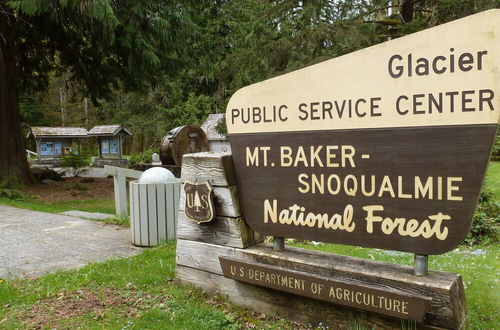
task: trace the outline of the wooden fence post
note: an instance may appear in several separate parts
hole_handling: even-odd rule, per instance
[[[114,177],[115,206],[117,216],[128,216],[127,207],[126,184],[125,174],[121,171],[117,171],[116,175]]]
[[[105,173],[108,175],[112,175],[114,179],[115,205],[116,216],[127,216],[128,212],[126,180],[127,177],[137,179],[139,179],[143,172],[134,170],[111,166],[105,165]]]

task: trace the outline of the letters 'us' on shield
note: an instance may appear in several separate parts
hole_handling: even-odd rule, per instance
[[[390,41],[242,88],[233,95],[227,107],[226,118],[244,218],[255,231],[268,235],[397,250],[421,254],[439,254],[451,250],[463,240],[469,229],[500,118],[500,10],[490,10],[417,33]]]
[[[197,183],[186,181],[184,185],[185,197],[185,213],[188,218],[199,223],[207,222],[211,221],[214,217],[213,190],[211,186],[208,182]]]

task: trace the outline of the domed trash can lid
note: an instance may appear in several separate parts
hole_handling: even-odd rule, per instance
[[[172,172],[164,168],[160,167],[153,167],[143,172],[143,173],[140,177],[138,183],[143,184],[148,184],[167,183],[175,180],[176,179]]]

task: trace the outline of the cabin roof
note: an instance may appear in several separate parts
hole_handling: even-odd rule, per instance
[[[123,124],[117,124],[113,125],[99,125],[95,126],[90,130],[88,131],[88,135],[91,136],[115,136],[120,133],[123,132],[128,135],[131,136],[132,134],[130,130],[126,128]]]
[[[83,137],[87,136],[87,129],[80,127],[30,127],[30,130],[27,136],[28,138],[32,135],[34,138],[47,137]]]
[[[224,114],[210,114],[204,123],[203,123],[201,127],[206,133],[207,137],[209,141],[218,140],[223,140],[223,141],[227,140],[227,138],[216,130],[216,128],[218,124],[221,120],[224,120],[225,116]]]

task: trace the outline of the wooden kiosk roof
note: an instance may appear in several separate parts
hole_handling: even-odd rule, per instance
[[[35,138],[50,137],[78,138],[87,137],[87,129],[80,127],[30,127],[30,130],[27,135],[28,139],[31,135]]]
[[[115,136],[120,133],[122,132],[130,136],[132,136],[132,132],[123,125],[121,124],[117,124],[115,125],[99,125],[95,126],[90,130],[88,131],[87,135],[90,136]]]

